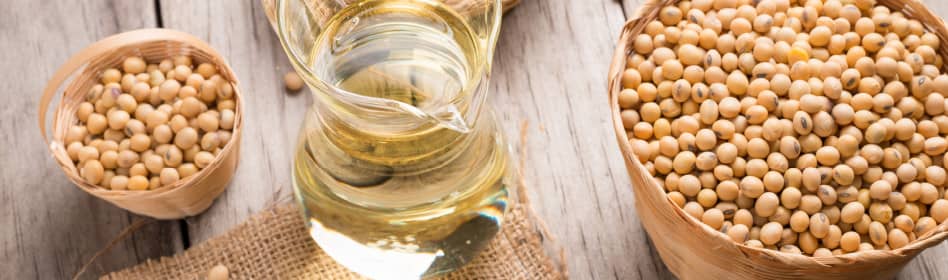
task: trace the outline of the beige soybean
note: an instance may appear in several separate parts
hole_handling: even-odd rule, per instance
[[[174,168],[162,168],[159,174],[159,178],[161,185],[169,185],[179,180],[180,179],[178,171]]]
[[[197,119],[198,123],[198,127],[205,132],[212,132],[217,131],[220,127],[220,123],[217,115],[213,114],[210,112],[206,112],[199,115]]]
[[[149,187],[149,183],[148,179],[144,176],[138,175],[134,175],[136,176],[131,176],[128,180],[128,184],[127,188],[130,190],[147,190]]]

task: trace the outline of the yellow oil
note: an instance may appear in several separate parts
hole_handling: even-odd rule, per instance
[[[312,236],[327,254],[354,271],[375,279],[410,279],[442,274],[456,269],[476,256],[500,229],[508,201],[508,157],[506,147],[489,113],[479,114],[477,97],[486,89],[483,43],[460,15],[436,1],[380,0],[355,3],[334,15],[320,37],[314,41],[308,67],[315,76],[310,79],[324,81],[327,87],[314,86],[315,105],[306,116],[296,151],[294,167],[294,185]],[[368,104],[392,105],[384,101],[392,101],[416,113],[394,112],[357,104],[363,99]]]

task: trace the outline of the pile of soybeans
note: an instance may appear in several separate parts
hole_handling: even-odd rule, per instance
[[[685,212],[743,245],[821,257],[860,251],[896,249],[924,236],[948,218],[945,151],[948,147],[947,76],[941,72],[944,61],[937,53],[941,39],[925,30],[920,22],[869,0],[691,0],[662,8],[656,20],[647,24],[641,34],[634,36],[618,99],[622,120],[635,155],[665,190],[669,199]]]
[[[167,186],[192,175],[209,166],[230,140],[235,123],[235,94],[230,82],[220,76],[216,67],[208,63],[202,63],[194,67],[191,56],[179,56],[148,64],[142,57],[128,57],[123,61],[121,69],[109,68],[99,75],[99,83],[92,87],[77,108],[76,113],[79,122],[68,129],[64,141],[68,155],[76,165],[82,178],[91,184],[113,190],[151,190]]]

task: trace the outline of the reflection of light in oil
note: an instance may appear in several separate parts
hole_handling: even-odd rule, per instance
[[[486,207],[477,213],[482,217],[487,218],[497,224],[501,224],[503,219],[504,212],[505,206],[500,207]]]
[[[487,218],[499,225],[501,225],[503,220],[504,214],[507,208],[508,204],[508,193],[506,189],[494,195],[493,203],[481,209],[478,213],[481,217]]]
[[[407,216],[401,219],[394,217],[388,221],[388,224],[393,225],[399,226],[408,224],[412,222],[437,219],[437,218],[449,215],[454,213],[458,209],[455,207],[447,207],[442,209],[436,209],[426,212],[422,215]]]
[[[402,244],[398,246],[392,246],[392,250],[385,250],[372,246],[363,245],[335,231],[327,229],[315,219],[310,219],[310,234],[320,247],[337,262],[358,273],[373,279],[419,279],[429,268],[438,256],[445,255],[441,250],[435,253],[417,252],[417,245],[411,244]],[[389,243],[394,241],[378,240],[375,245],[381,244],[394,245]]]

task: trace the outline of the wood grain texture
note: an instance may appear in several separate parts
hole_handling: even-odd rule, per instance
[[[292,193],[290,168],[298,130],[311,98],[307,91],[288,95],[282,84],[282,76],[292,69],[279,43],[266,18],[259,0],[232,1],[228,0],[200,1],[162,1],[160,3],[163,26],[191,33],[208,42],[226,58],[237,75],[244,94],[245,113],[239,165],[229,188],[208,211],[201,215],[187,219],[188,234],[193,244],[223,233],[265,207],[279,195],[286,196]]]
[[[636,10],[637,9],[644,3],[648,1],[646,0],[616,0],[622,6],[622,10],[626,18],[627,19],[631,18],[634,14]]]
[[[620,29],[625,21],[644,0],[525,0],[505,17],[494,66],[490,102],[515,153],[525,161],[524,177],[535,210],[542,216],[559,243],[566,248],[570,277],[577,279],[674,279],[652,249],[636,214],[629,180],[614,140],[606,99],[606,72]],[[68,279],[87,260],[136,217],[73,188],[50,158],[35,128],[36,104],[45,79],[72,53],[102,37],[126,30],[157,25],[156,12],[153,1],[102,0],[52,3],[18,0],[0,2],[0,35],[10,40],[0,40],[0,60],[7,64],[0,71],[12,82],[0,84],[0,94],[8,103],[0,107],[0,180],[6,184],[0,190],[0,231],[0,279]],[[246,113],[240,165],[230,187],[205,214],[187,219],[188,242],[194,244],[223,233],[267,206],[275,197],[290,195],[290,165],[300,122],[311,101],[309,93],[285,94],[281,76],[291,69],[274,33],[270,29],[257,0],[232,1],[224,0],[203,1],[163,0],[159,2],[162,25],[195,34],[222,52],[237,73],[245,96]],[[101,257],[85,276],[91,277],[152,258],[182,251],[181,230],[176,222],[163,222],[149,225]],[[900,274],[899,279],[948,279],[948,243],[927,250]],[[948,2],[926,1],[940,15],[948,15]],[[517,139],[523,122],[528,124],[526,147],[521,147]]]
[[[156,25],[153,3],[140,1],[98,1],[0,1],[0,38],[0,60],[5,64],[1,71],[5,81],[0,84],[0,96],[5,104],[0,109],[0,178],[3,186],[0,190],[0,268],[0,279],[68,279],[99,250],[137,217],[77,189],[66,178],[47,150],[36,125],[38,100],[48,77],[73,53],[93,42],[113,33]],[[128,239],[119,243],[90,267],[84,278],[89,278],[159,256],[172,254],[181,248],[180,234],[176,222],[151,223]]]
[[[625,19],[619,4],[610,0],[588,1],[534,1],[523,2],[505,17],[495,62],[490,101],[509,139],[516,139],[523,120],[529,124],[526,147],[520,147],[516,141],[510,141],[516,152],[525,162],[524,176],[534,207],[567,251],[570,277],[578,279],[659,279],[670,275],[651,250],[646,235],[635,213],[629,179],[615,142],[606,97],[606,75],[615,43]]]

